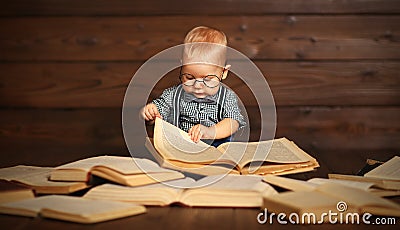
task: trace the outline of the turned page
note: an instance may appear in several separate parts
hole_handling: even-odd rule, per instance
[[[228,154],[233,159],[238,162],[240,162],[239,166],[242,168],[246,165],[251,162],[262,162],[266,161],[276,163],[300,163],[309,161],[312,159],[309,155],[299,148],[292,142],[284,138],[280,138],[272,141],[248,142],[250,143],[242,142],[231,142],[225,143],[219,146],[218,149],[223,152]]]
[[[218,151],[215,147],[209,145],[201,141],[197,143],[193,142],[189,137],[188,133],[187,133],[175,126],[159,118],[156,118],[154,130],[154,145],[156,149],[165,159],[193,163],[211,163],[222,157],[222,153]]]
[[[399,156],[395,156],[390,160],[386,162],[374,169],[364,175],[364,177],[373,178],[383,179],[394,180],[400,180],[400,158]]]

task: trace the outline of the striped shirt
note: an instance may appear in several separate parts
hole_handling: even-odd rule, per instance
[[[188,93],[183,91],[184,95],[179,102],[180,113],[179,116],[179,128],[187,132],[193,125],[201,124],[207,127],[213,126],[219,122],[219,108],[217,99],[218,93],[214,95],[206,97],[206,99],[198,99]],[[224,103],[222,106],[222,119],[229,118],[236,120],[239,124],[239,129],[243,128],[247,123],[241,113],[240,109],[238,105],[238,100],[236,95],[231,89],[227,89]],[[161,96],[153,101],[164,120],[168,121],[169,123],[173,123],[173,98],[177,89],[177,85],[164,90]]]

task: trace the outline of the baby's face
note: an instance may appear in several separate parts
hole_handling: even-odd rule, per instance
[[[190,74],[190,78],[194,78],[197,80],[193,86],[189,86],[182,84],[183,88],[185,92],[193,94],[196,98],[204,98],[207,96],[215,95],[219,89],[219,84],[215,87],[211,88],[206,86],[202,81],[207,79],[203,79],[204,77],[214,75],[218,77],[220,81],[221,80],[223,69],[224,68],[212,65],[202,64],[193,64],[189,65],[182,66],[182,74]],[[215,80],[214,82],[210,82],[210,86],[215,86]]]

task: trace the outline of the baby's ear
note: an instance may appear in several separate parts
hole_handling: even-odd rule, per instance
[[[223,71],[222,79],[225,79],[227,77],[229,70],[231,66],[232,65],[226,65],[224,68],[224,73]]]

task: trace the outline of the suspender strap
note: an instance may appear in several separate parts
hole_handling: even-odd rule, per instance
[[[173,105],[173,117],[172,124],[178,127],[179,127],[179,120],[180,104],[180,100],[183,96],[183,92],[182,85],[179,85],[177,88],[173,97],[173,102],[172,107]]]
[[[178,127],[179,127],[179,122],[180,106],[180,102],[183,97],[183,93],[182,85],[178,85],[173,97],[173,101],[172,108],[173,106],[172,116],[173,114],[172,120],[172,124]],[[218,108],[218,117],[219,121],[223,120],[223,106],[225,102],[227,89],[223,86],[221,84],[218,94],[217,104]]]
[[[226,97],[227,88],[222,85],[221,85],[219,90],[217,104],[218,102],[218,117],[219,121],[223,120],[223,110]]]

